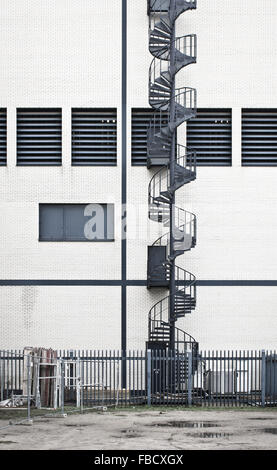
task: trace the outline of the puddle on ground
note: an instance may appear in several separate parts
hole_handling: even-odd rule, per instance
[[[86,424],[70,424],[66,423],[65,426],[70,427],[79,427],[77,428],[81,427],[85,427],[90,425]]]
[[[272,434],[277,435],[277,428],[266,428],[261,430],[263,431],[263,432]]]
[[[36,419],[35,417],[35,422],[38,423],[48,423],[51,421],[48,419]]]
[[[201,421],[196,422],[190,421],[170,421],[168,422],[152,424],[151,426],[163,427],[167,427],[188,428],[196,428],[198,429],[203,428],[216,427],[220,427],[220,425],[215,422],[211,422],[205,421],[207,422]]]
[[[126,434],[124,435],[128,438],[137,438],[141,437],[141,434],[137,433],[136,431],[131,429],[126,429],[128,430],[122,430],[121,433]]]
[[[263,417],[255,417],[257,418],[252,417],[247,419],[252,420],[272,420],[275,418]]]
[[[232,436],[232,434],[224,433],[220,433],[206,432],[200,433],[201,432],[197,433],[189,433],[185,435],[194,438],[212,438],[210,439],[216,438],[220,438]]]

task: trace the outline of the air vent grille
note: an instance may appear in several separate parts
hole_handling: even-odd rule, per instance
[[[242,166],[277,166],[277,109],[243,109],[242,114]]]
[[[7,113],[6,109],[2,108],[0,108],[0,164],[1,166],[5,166],[7,162]]]
[[[117,164],[117,111],[115,108],[109,109],[104,108],[100,109],[76,108],[72,110],[72,165],[77,166],[113,166]]]
[[[190,120],[187,124],[187,146],[196,150],[197,156],[197,166],[232,166],[232,116],[231,109],[197,109],[197,117]]]
[[[33,109],[29,108],[17,109],[17,164],[23,166],[36,165],[50,166],[57,165],[61,165],[62,161],[62,114],[61,109],[51,108],[44,109],[40,108]]]

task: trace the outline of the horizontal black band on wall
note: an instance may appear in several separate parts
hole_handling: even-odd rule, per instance
[[[0,280],[0,286],[24,286],[28,285],[35,286],[139,286],[146,286],[148,281],[144,280],[81,280],[32,280],[21,279],[17,280]],[[277,286],[277,280],[197,280],[197,286],[232,286],[230,287],[239,286]]]

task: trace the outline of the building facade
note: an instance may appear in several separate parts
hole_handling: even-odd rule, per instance
[[[145,137],[151,112],[148,93],[149,68],[152,58],[149,49],[147,0],[60,0],[2,0],[0,23],[1,62],[0,86],[0,124],[1,146],[0,158],[1,224],[0,301],[1,347],[7,349],[28,346],[89,349],[144,349],[148,334],[148,313],[153,305],[167,295],[165,288],[147,288],[147,248],[163,233],[160,226],[148,219],[148,184],[155,171],[146,165]],[[176,204],[197,215],[197,247],[180,258],[181,267],[195,274],[197,281],[197,307],[191,314],[179,320],[178,325],[197,339],[201,349],[251,349],[276,347],[277,307],[277,220],[276,216],[277,190],[276,180],[277,162],[277,44],[275,32],[277,6],[275,0],[267,0],[267,5],[257,0],[198,0],[197,9],[180,16],[176,22],[176,37],[196,32],[198,40],[197,64],[181,70],[176,77],[177,87],[187,86],[197,89],[198,117],[178,127],[178,142],[196,148],[198,161],[197,180],[176,191]],[[102,221],[97,241],[79,228],[86,226],[89,234],[94,233],[94,216],[99,213]]]

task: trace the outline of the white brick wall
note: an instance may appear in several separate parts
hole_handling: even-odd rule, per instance
[[[23,0],[2,0],[0,22],[1,67],[0,82],[0,107],[8,107],[8,166],[0,168],[0,279],[121,279],[121,248],[118,216],[115,243],[38,243],[38,203],[43,202],[61,203],[112,202],[120,216],[121,183],[121,0]],[[179,264],[194,273],[201,279],[261,279],[277,279],[275,242],[277,233],[275,210],[277,195],[275,168],[241,168],[240,112],[242,107],[277,107],[277,46],[275,30],[277,7],[275,0],[242,0],[199,0],[198,10],[181,15],[176,28],[180,34],[198,33],[198,64],[187,68],[178,74],[178,84],[198,88],[198,107],[231,107],[233,111],[233,166],[229,168],[199,168],[197,181],[180,190],[177,197],[182,207],[196,213],[198,217],[198,244],[194,250],[178,260]],[[90,287],[0,287],[1,346],[18,348],[27,345],[62,347],[120,347],[120,288]],[[232,287],[199,287],[197,310],[184,323],[184,329],[199,339],[202,347],[226,347],[243,348],[276,347],[275,330],[276,288]],[[148,107],[148,68],[152,59],[148,49],[148,19],[146,13],[146,0],[128,0],[128,162],[127,201],[137,206],[145,205],[139,217],[140,232],[147,234],[144,240],[129,240],[127,244],[127,279],[146,279],[147,245],[159,237],[161,226],[147,220],[147,190],[152,171],[131,166],[131,107]],[[16,167],[16,107],[61,107],[63,111],[63,166],[59,168],[33,168]],[[71,135],[70,108],[83,107],[116,107],[118,111],[118,167],[71,167]],[[149,309],[166,291],[147,291],[145,287],[128,287],[127,292],[127,348],[144,347]],[[185,141],[185,125],[179,131],[179,141]],[[129,223],[130,236],[134,230],[130,212]]]
[[[118,0],[82,0],[82,4],[76,0],[14,0],[1,3],[0,32],[1,56],[0,105],[8,108],[8,156],[7,167],[0,168],[0,209],[5,221],[0,227],[0,242],[2,248],[0,258],[0,279],[115,279],[120,277],[120,242],[118,235],[114,243],[73,243],[38,243],[38,203],[101,203],[110,202],[116,204],[116,211],[120,213],[121,144],[120,140],[121,40],[121,13]],[[63,107],[63,166],[59,168],[16,167],[16,107]],[[89,167],[71,167],[71,107],[116,107],[118,111],[118,166],[113,168]]]
[[[109,287],[109,296],[107,296],[107,287],[51,286],[18,286],[16,287],[0,287],[1,305],[0,325],[1,329],[1,345],[2,349],[15,348],[24,348],[24,346],[39,346],[65,349],[69,348],[86,349],[120,349],[121,330],[120,325],[120,287]]]
[[[197,309],[190,315],[178,321],[178,327],[189,333],[199,341],[201,349],[222,349],[276,349],[276,340],[277,318],[276,314],[277,298],[277,287],[231,287],[227,286],[221,287],[206,287],[200,286],[197,291]],[[128,349],[140,349],[145,347],[145,339],[147,335],[147,322],[144,321],[145,311],[165,295],[165,291],[153,289],[149,291],[141,287],[129,287],[128,292]]]

